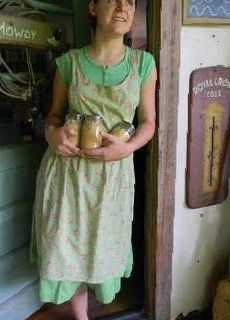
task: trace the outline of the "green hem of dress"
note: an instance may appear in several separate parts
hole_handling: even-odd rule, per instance
[[[79,281],[58,281],[41,278],[39,282],[39,295],[41,302],[46,303],[62,304],[70,300],[77,290],[83,283]],[[108,304],[112,302],[115,298],[116,294],[120,291],[121,287],[121,278],[129,278],[132,272],[133,266],[133,258],[132,245],[128,255],[127,262],[124,274],[120,277],[113,278],[97,284],[87,283],[83,282],[93,290],[98,301],[104,304]],[[30,263],[37,263],[38,257],[34,249],[32,241],[30,244]]]
[[[60,304],[64,303],[70,300],[83,283],[81,282],[77,282],[57,281],[56,284],[54,280],[40,279],[40,285],[39,290],[40,300],[45,303],[49,303]],[[122,278],[118,277],[100,284],[85,284],[89,287],[94,291],[95,296],[97,300],[104,304],[108,304],[112,302],[115,298],[116,294],[120,291],[121,287],[121,280]],[[128,275],[123,277],[127,278],[131,275]]]

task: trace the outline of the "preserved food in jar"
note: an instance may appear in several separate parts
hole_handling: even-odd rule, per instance
[[[118,137],[123,141],[125,142],[129,141],[129,140],[134,133],[135,132],[135,128],[134,127],[131,123],[127,122],[124,121],[116,125],[110,132],[110,134],[111,134]]]
[[[86,148],[90,149],[94,148],[98,148],[102,146],[102,140],[101,131],[105,131],[105,128],[103,123],[103,119],[101,116],[97,115],[93,115],[93,116],[86,116],[82,125],[81,138],[81,148]]]
[[[69,142],[77,147],[81,146],[80,145],[81,126],[82,117],[81,114],[77,113],[73,113],[75,114],[67,114],[65,122],[64,127],[71,129],[74,129],[76,135],[68,137]]]

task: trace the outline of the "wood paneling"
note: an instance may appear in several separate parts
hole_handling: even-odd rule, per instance
[[[177,121],[179,97],[179,78],[180,56],[180,40],[181,26],[182,6],[180,1],[174,0],[161,0],[161,38],[159,71],[160,75],[159,108],[159,125],[158,136],[159,140],[158,147],[159,152],[158,169],[158,190],[157,211],[155,211],[156,231],[156,255],[155,259],[156,267],[156,279],[155,320],[166,320],[170,319],[170,308],[172,277],[173,230],[175,206],[175,190],[176,168],[177,130]]]
[[[4,207],[9,206],[18,201],[30,200],[33,198],[35,185],[36,173],[41,156],[44,149],[44,144],[35,143],[34,144],[24,145],[19,144],[11,147],[9,146],[0,148],[1,155],[0,162],[0,208],[4,206]]]
[[[146,49],[147,47],[147,14],[146,10],[147,6],[147,0],[142,0],[137,2],[137,4],[135,16],[133,23],[131,32],[132,42],[132,46],[135,48],[142,49]]]
[[[31,221],[32,203],[28,202],[21,202],[13,205],[4,209],[0,209],[0,256],[4,255],[11,251],[24,245],[29,241],[30,237]]]
[[[1,157],[0,158],[0,284],[0,319],[14,319],[16,309],[17,314],[15,319],[23,319],[40,307],[39,300],[37,294],[38,290],[36,281],[38,277],[37,270],[28,262],[28,242],[30,238],[32,207],[32,200],[34,193],[36,172],[44,149],[44,143],[33,143],[31,144],[25,144],[9,145],[0,148]]]
[[[29,273],[22,273],[19,275],[15,275],[15,273],[12,273],[12,283],[16,282],[16,281],[20,282],[20,287],[17,287],[21,290],[18,292],[12,291],[13,294],[10,299],[5,302],[6,303],[1,304],[0,313],[0,319],[5,320],[23,320],[27,318],[29,314],[33,313],[36,310],[42,306],[39,302],[37,294],[38,290],[38,286],[36,282],[32,276],[31,278]],[[22,274],[27,280],[27,285],[25,281],[24,283],[26,285],[21,285],[23,281]],[[2,287],[2,281],[1,284]]]
[[[145,313],[148,319],[155,319],[156,291],[156,236],[157,212],[158,190],[158,130],[156,130],[154,137],[148,147],[146,162],[147,162],[146,181],[146,205],[145,228],[145,294]],[[152,0],[148,2],[148,13],[147,17],[148,27],[148,50],[154,55],[158,70],[159,68],[160,40],[160,27],[161,5],[161,0],[152,1]],[[156,92],[156,128],[159,127],[159,81],[157,81]]]

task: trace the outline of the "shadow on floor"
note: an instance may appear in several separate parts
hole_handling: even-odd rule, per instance
[[[183,316],[182,314],[178,316],[176,320],[210,320],[214,319],[212,317],[212,312],[210,311],[202,311],[204,312],[196,311],[192,311],[194,312],[190,312],[187,316]]]

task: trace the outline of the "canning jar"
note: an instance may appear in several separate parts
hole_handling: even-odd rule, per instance
[[[134,133],[135,132],[135,128],[134,127],[131,123],[125,121],[117,124],[110,132],[110,134],[111,134],[118,137],[123,141],[125,142],[129,141],[129,140]]]
[[[68,137],[69,142],[77,147],[81,146],[80,145],[81,127],[82,117],[80,113],[72,113],[66,115],[64,127],[68,128],[69,129],[74,129],[76,135]]]
[[[90,116],[85,117],[82,125],[81,138],[81,148],[87,148],[89,149],[98,148],[102,146],[102,140],[101,131],[105,131],[104,123],[102,117],[98,115],[94,115]]]

